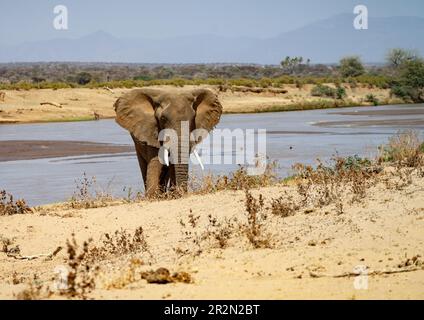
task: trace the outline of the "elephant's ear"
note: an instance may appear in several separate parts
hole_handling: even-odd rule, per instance
[[[218,97],[212,90],[208,89],[198,89],[191,91],[195,99],[193,107],[196,111],[195,123],[196,129],[204,129],[210,132],[218,123],[220,119],[222,112],[222,106],[218,99]]]
[[[160,147],[160,144],[158,140],[158,125],[155,115],[156,101],[157,97],[161,94],[161,90],[151,89],[136,89],[125,94],[116,101],[114,105],[116,114],[116,122],[121,126],[126,129],[137,139],[142,142],[146,142],[149,146]]]

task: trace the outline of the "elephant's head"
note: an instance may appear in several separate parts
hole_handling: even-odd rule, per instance
[[[122,96],[115,104],[116,120],[119,125],[126,129],[138,140],[151,146],[159,148],[162,143],[159,138],[160,132],[164,129],[172,129],[178,137],[178,146],[172,150],[170,155],[175,165],[175,179],[178,186],[186,185],[188,178],[188,159],[194,145],[201,141],[190,141],[190,133],[197,128],[204,132],[208,132],[212,130],[219,121],[222,111],[222,107],[216,95],[210,89],[197,89],[190,91],[165,90],[157,89],[144,88],[134,90]],[[182,121],[189,130],[182,130]]]

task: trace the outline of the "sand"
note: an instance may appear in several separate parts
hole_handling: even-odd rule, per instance
[[[85,155],[108,154],[116,154],[128,152],[134,152],[134,148],[130,146],[124,146],[111,144],[77,141],[49,141],[27,140],[6,140],[4,141],[0,141],[0,162],[5,161],[25,160],[47,158],[64,157]]]
[[[59,246],[63,246],[73,232],[79,244],[91,237],[97,244],[102,234],[121,229],[131,232],[142,225],[152,257],[143,253],[139,258],[147,264],[142,269],[147,270],[165,267],[173,272],[182,271],[190,273],[194,283],[149,284],[144,280],[137,280],[119,289],[107,289],[107,285],[122,276],[128,266],[124,257],[101,262],[104,271],[97,281],[97,287],[87,298],[106,299],[387,299],[424,299],[424,269],[401,273],[388,274],[380,273],[385,270],[400,270],[407,259],[415,257],[422,263],[424,255],[424,178],[416,176],[412,183],[403,188],[388,189],[383,183],[377,184],[367,191],[366,198],[359,203],[350,203],[346,199],[342,215],[332,205],[298,212],[293,216],[283,218],[269,214],[266,225],[266,232],[271,234],[273,248],[255,249],[241,234],[230,239],[226,248],[222,249],[209,243],[202,243],[201,255],[189,254],[180,256],[175,249],[187,247],[194,250],[197,246],[182,234],[188,230],[199,232],[206,230],[209,214],[220,219],[236,217],[241,223],[247,219],[244,206],[245,196],[242,191],[226,191],[205,195],[192,195],[176,200],[141,202],[93,209],[67,210],[59,206],[31,214],[0,217],[0,236],[10,238],[20,247],[22,256],[53,252]],[[62,251],[50,261],[39,258],[31,261],[17,260],[0,253],[0,298],[13,299],[36,274],[38,283],[50,284],[56,267],[65,264],[66,250]],[[252,190],[253,196],[264,195],[267,206],[271,198],[276,198],[284,193],[295,194],[295,185],[287,184]],[[362,283],[363,278],[341,276],[354,271],[358,266],[364,266],[372,274],[367,279],[367,288],[354,286]],[[190,213],[201,218],[193,230],[181,225],[180,220],[187,221]]]
[[[111,92],[104,89],[93,89],[77,88],[75,89],[35,89],[26,91],[20,90],[4,90],[5,100],[0,102],[0,124],[34,122],[94,120],[95,114],[102,118],[111,118],[115,116],[113,105],[117,98],[130,89],[115,89]],[[279,107],[318,101],[322,98],[310,96],[312,85],[305,85],[300,89],[293,85],[286,85],[287,94],[264,93],[220,92],[219,96],[225,113],[252,112],[264,111],[277,106]],[[366,96],[371,93],[381,101],[390,102],[390,91],[376,88],[370,89],[364,86],[353,89],[347,89],[347,99],[358,105],[370,105],[366,102]],[[195,88],[194,86],[184,86],[187,90]],[[40,105],[47,102],[54,104]],[[216,91],[216,87],[209,87]],[[162,86],[161,88],[171,88]]]

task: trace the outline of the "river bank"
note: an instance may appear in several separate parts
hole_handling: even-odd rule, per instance
[[[131,89],[108,89],[68,88],[66,89],[57,89],[3,90],[5,94],[4,100],[0,102],[0,124],[22,123],[82,121],[111,118],[115,116],[113,105],[117,98]],[[391,98],[389,89],[370,88],[364,85],[358,85],[354,89],[346,85],[346,97],[342,100],[338,100],[311,96],[312,85],[303,85],[300,89],[293,85],[285,85],[283,92],[264,92],[260,93],[231,91],[219,92],[218,87],[208,86],[213,90],[217,91],[225,113],[230,114],[306,110],[367,105],[372,105],[372,102],[367,102],[367,96],[371,94],[378,100],[381,105],[400,103],[398,99]],[[184,86],[188,90],[197,86]],[[160,88],[173,88],[175,87],[156,86]]]

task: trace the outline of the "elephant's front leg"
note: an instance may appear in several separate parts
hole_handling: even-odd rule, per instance
[[[161,177],[163,166],[160,162],[158,156],[157,156],[149,160],[147,167],[146,190],[146,196],[149,197],[153,197],[157,195],[161,190]]]

